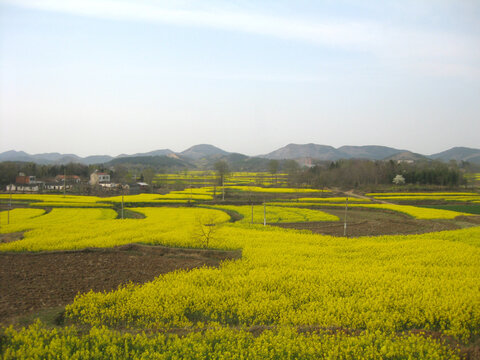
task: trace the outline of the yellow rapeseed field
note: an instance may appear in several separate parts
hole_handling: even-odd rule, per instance
[[[331,192],[329,190],[309,189],[301,188],[283,188],[267,187],[245,186],[228,186],[227,189],[249,192],[270,193],[289,193],[293,194],[310,193]]]
[[[11,228],[6,228],[7,223],[14,224],[23,224],[33,218],[43,215],[46,211],[39,209],[32,209],[20,208],[18,209],[14,209],[7,213],[7,211],[0,212],[0,225],[2,226],[0,229],[0,233],[7,233],[16,232]]]
[[[4,329],[1,351],[5,359],[30,358],[78,358],[191,359],[204,358],[227,359],[281,359],[285,358],[306,359],[400,359],[407,358],[442,359],[460,359],[459,352],[432,333],[440,333],[466,343],[480,334],[480,227],[418,235],[399,235],[353,238],[339,238],[242,222],[228,223],[229,216],[221,210],[200,208],[162,208],[132,208],[145,215],[145,219],[114,219],[117,215],[112,209],[53,209],[48,215],[33,209],[16,209],[19,220],[1,228],[1,232],[26,231],[24,240],[0,245],[0,251],[32,251],[112,246],[132,242],[177,246],[200,247],[193,234],[198,219],[221,224],[212,238],[211,248],[242,249],[242,259],[223,262],[219,268],[204,268],[161,275],[151,282],[141,285],[127,285],[111,292],[79,294],[66,309],[66,316],[77,325],[64,329],[49,329],[38,322],[24,330]],[[170,334],[181,328],[185,336]]]
[[[449,210],[426,208],[408,205],[386,204],[372,204],[368,203],[364,204],[348,204],[348,207],[353,208],[365,208],[387,210],[403,213],[418,219],[453,219],[459,216],[471,216],[472,214]],[[313,207],[317,206],[322,207],[345,207],[345,203],[338,203],[322,202],[271,202],[270,205],[300,207]]]
[[[16,221],[12,220],[9,225],[0,227],[0,233],[26,231],[24,239],[10,243],[0,244],[0,251],[32,251],[81,249],[88,247],[111,247],[131,243],[160,244],[174,244],[186,247],[197,247],[198,243],[192,236],[195,230],[197,219],[213,216],[213,221],[220,223],[228,221],[230,217],[222,211],[193,208],[175,208],[161,207],[159,208],[137,208],[136,211],[145,215],[146,219],[116,219],[117,213],[110,209],[92,209],[62,208],[54,209],[48,214]],[[16,209],[19,214],[25,211],[30,213],[31,209]],[[222,247],[218,241],[212,243],[212,247]]]
[[[325,197],[319,198],[310,197],[306,198],[299,198],[298,201],[303,202],[333,202],[344,203],[347,201],[347,197]],[[366,202],[367,203],[371,201],[371,200],[364,199],[353,197],[348,197],[348,201],[349,203],[353,202],[358,203]]]
[[[38,202],[43,201],[47,202],[68,203],[95,203],[102,200],[103,202],[104,198],[93,196],[62,195],[52,194],[0,194],[0,198],[3,202],[8,201],[10,197],[14,200],[29,201],[36,201]]]
[[[480,200],[480,194],[471,192],[435,192],[429,193],[419,192],[415,193],[411,192],[407,192],[403,193],[372,193],[366,194],[380,200],[408,201],[425,201],[425,200],[465,202],[471,202]]]
[[[253,205],[253,224],[263,224],[264,220],[264,212],[267,224],[273,223],[292,222],[328,221],[339,221],[338,217],[319,210],[315,210],[296,208],[292,208],[276,206]],[[237,206],[231,205],[216,205],[209,208],[233,211],[239,213],[243,218],[239,221],[242,223],[252,223],[252,205],[246,205]]]

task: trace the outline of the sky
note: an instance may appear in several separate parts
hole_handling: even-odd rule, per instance
[[[430,155],[457,146],[480,148],[480,1],[476,0],[317,0],[198,0],[0,0],[0,152],[14,150],[32,153],[60,152],[80,155],[136,153],[168,148],[180,152],[195,144],[209,143],[228,151],[254,155],[264,154],[291,143],[313,143],[338,147],[345,145],[383,145]]]

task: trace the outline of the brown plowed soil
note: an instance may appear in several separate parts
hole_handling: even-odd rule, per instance
[[[132,244],[110,249],[87,249],[79,251],[46,252],[42,253],[0,253],[0,323],[8,323],[15,318],[44,309],[62,306],[72,302],[77,293],[82,293],[90,291],[107,291],[115,289],[121,284],[130,282],[141,283],[151,281],[158,275],[180,269],[190,269],[203,266],[218,266],[222,260],[231,259],[239,259],[242,251],[225,251],[173,248]]]
[[[23,232],[16,232],[12,233],[0,234],[0,244],[2,243],[6,243],[14,241],[21,240],[23,237]]]
[[[348,210],[347,217],[347,237],[372,236],[402,234],[418,234],[423,233],[457,229],[460,227],[456,221],[448,220],[418,220],[403,214],[389,212],[366,210],[365,209],[359,210]],[[315,233],[342,237],[344,234],[344,210],[325,208],[321,210],[339,217],[341,221],[331,222],[286,223],[271,224],[279,227],[305,230],[309,230]]]

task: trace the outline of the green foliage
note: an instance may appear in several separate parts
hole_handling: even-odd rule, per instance
[[[392,161],[376,161],[366,160],[351,159],[347,160],[340,160],[329,163],[323,163],[303,171],[297,178],[297,184],[307,184],[314,187],[334,186],[355,187],[368,185],[391,184],[393,179],[398,175],[403,176],[406,184],[435,185],[454,187],[461,185],[465,183],[461,170],[454,164],[447,164],[438,161],[407,163],[399,163]]]
[[[475,204],[453,205],[421,205],[421,207],[431,208],[445,210],[460,212],[471,214],[480,215],[480,203],[479,204]]]
[[[214,209],[182,208],[135,208],[146,218],[118,220],[113,209],[54,209],[48,214],[38,209],[14,209],[11,225],[1,227],[1,232],[25,231],[25,239],[0,245],[2,251],[32,251],[105,247],[134,242],[190,247],[207,246],[195,238],[195,219],[202,219],[201,225],[224,223],[208,241],[208,247],[242,250],[242,259],[223,262],[219,268],[204,268],[161,275],[151,282],[139,285],[130,284],[109,292],[91,292],[79,295],[66,309],[66,316],[75,326],[59,329],[49,329],[38,322],[25,329],[5,328],[0,335],[0,354],[5,359],[39,359],[48,358],[71,359],[95,358],[162,359],[360,359],[459,359],[458,350],[446,345],[441,339],[448,336],[455,341],[467,343],[480,335],[480,227],[418,235],[397,235],[355,238],[338,238],[273,227],[248,224],[251,206],[221,206],[245,215],[242,221],[232,224],[225,213]],[[418,217],[449,217],[459,215],[453,212],[409,206],[381,204],[348,204],[353,207],[380,207],[406,212]],[[317,221],[322,211],[271,206],[279,221]],[[197,195],[208,195],[211,189],[202,189]],[[95,204],[96,198],[90,197],[82,202]],[[301,201],[288,205],[301,206],[309,203]],[[180,328],[184,336],[174,335]],[[121,332],[106,327],[121,327]],[[322,198],[318,197],[313,204],[318,205]],[[71,196],[72,203],[81,201]]]

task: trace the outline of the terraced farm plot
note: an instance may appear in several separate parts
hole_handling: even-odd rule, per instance
[[[54,209],[48,214],[17,211],[24,219],[1,228],[2,233],[25,231],[24,239],[0,245],[0,251],[33,251],[108,247],[135,242],[184,247],[202,247],[195,237],[197,219],[204,225],[220,224],[209,244],[218,249],[242,249],[242,258],[222,263],[218,268],[202,268],[164,274],[145,284],[129,285],[107,292],[89,292],[80,294],[66,308],[66,321],[73,327],[52,329],[38,322],[26,329],[4,328],[0,351],[5,359],[56,356],[66,358],[81,358],[86,356],[130,358],[171,357],[196,359],[200,353],[208,357],[249,358],[295,357],[303,359],[334,358],[420,358],[459,359],[464,354],[475,354],[480,329],[480,226],[418,235],[388,235],[373,237],[339,238],[275,227],[248,224],[251,206],[221,206],[244,214],[243,220],[229,224],[229,217],[224,211],[202,208],[132,208],[146,218],[119,220],[113,209]],[[277,220],[310,221],[329,214],[317,210],[278,207]],[[419,217],[425,212],[448,218],[452,214],[435,209],[421,209],[413,207]],[[372,204],[352,204],[353,211],[361,211],[362,207],[380,210]],[[343,210],[334,204],[321,204],[327,208]]]
[[[240,191],[245,192],[261,193],[294,194],[317,193],[327,193],[331,190],[310,189],[306,188],[293,188],[273,187],[269,187],[247,186],[228,186],[227,189]]]
[[[475,202],[480,200],[480,194],[471,192],[449,192],[415,193],[369,193],[365,195],[371,196],[375,199],[382,200],[406,202],[426,202],[424,201],[433,202]]]
[[[61,315],[64,306],[72,301],[79,292],[84,293],[92,290],[101,292],[114,290],[120,285],[128,283],[143,283],[152,280],[161,274],[181,269],[189,269],[205,266],[218,266],[221,260],[240,258],[241,251],[218,251],[199,249],[184,249],[130,244],[108,249],[89,249],[77,251],[65,251],[34,253],[0,253],[0,319],[0,323],[7,323],[31,318],[36,311],[44,311],[40,314],[51,312],[57,322],[62,320]]]
[[[21,240],[0,245],[0,251],[43,251],[83,249],[87,247],[112,247],[132,243],[177,245],[184,247],[196,247],[199,243],[191,237],[197,226],[195,221],[199,218],[207,217],[218,223],[226,222],[231,218],[223,211],[191,208],[162,208],[138,208],[134,210],[145,215],[145,219],[116,219],[118,214],[111,209],[72,209],[68,208],[56,209],[45,215],[28,219],[24,221],[13,221],[8,225],[1,228],[0,233],[7,233],[25,231],[24,238]],[[212,243],[212,247],[222,247],[218,238],[217,241]],[[18,212],[31,211],[30,209],[17,209]]]
[[[356,204],[348,204],[348,208],[355,208],[378,209],[393,211],[403,213],[418,219],[453,219],[459,216],[468,216],[473,214],[441,209],[426,208],[408,205],[386,204],[372,204],[368,203],[362,204],[354,203]],[[346,204],[323,202],[270,202],[269,205],[297,207],[341,207],[345,208]]]
[[[403,234],[420,234],[424,233],[458,229],[464,226],[473,226],[478,223],[475,218],[470,217],[459,220],[438,220],[416,219],[404,214],[375,209],[349,208],[347,215],[347,229],[344,225],[345,213],[344,208],[334,207],[320,207],[321,210],[329,213],[338,217],[341,221],[328,222],[324,221],[316,222],[277,223],[273,225],[288,229],[307,230],[319,234],[341,237],[377,236]]]
[[[200,186],[210,186],[218,182],[219,179],[217,174],[212,171],[189,171],[175,174],[157,174],[155,177],[154,182],[159,185]],[[231,172],[225,176],[224,184],[236,186],[239,185],[257,185],[268,186],[285,184],[287,179],[287,174],[283,174],[281,173],[273,175],[271,173],[263,172]]]
[[[309,202],[313,203],[317,202],[322,203],[327,202],[327,203],[331,202],[336,203],[346,203],[347,201],[347,197],[323,197],[319,198],[311,197],[305,197],[303,198],[298,198],[297,202]],[[351,203],[368,203],[371,201],[369,200],[353,197],[348,197],[348,202]]]
[[[338,217],[319,210],[302,209],[274,206],[253,205],[253,207],[250,205],[239,206],[229,205],[216,205],[209,208],[235,212],[241,215],[241,219],[240,222],[246,224],[250,223],[257,224],[264,224],[264,214],[265,216],[266,223],[270,224],[274,223],[297,222],[328,221],[339,221]]]

